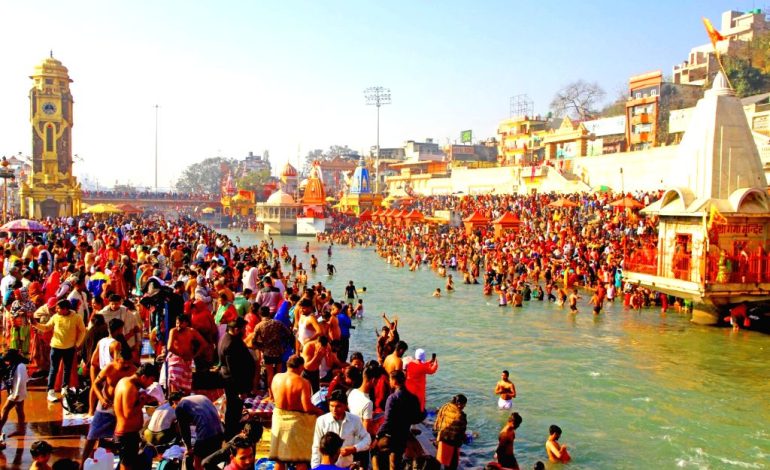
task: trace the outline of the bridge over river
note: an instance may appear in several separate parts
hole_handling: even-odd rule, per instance
[[[175,192],[125,191],[83,191],[82,201],[89,205],[101,203],[107,203],[116,205],[125,204],[130,204],[140,209],[161,211],[165,212],[172,211],[189,211],[202,210],[206,208],[213,208],[218,213],[222,212],[219,195],[196,194]]]

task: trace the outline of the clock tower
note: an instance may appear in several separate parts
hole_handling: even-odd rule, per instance
[[[34,72],[30,77],[33,82],[29,95],[30,101],[30,121],[32,128],[32,172],[20,186],[20,207],[22,216],[32,218],[59,217],[79,215],[81,210],[81,187],[72,173],[72,149],[71,131],[73,124],[73,101],[69,86],[72,81],[69,77],[67,68],[52,55],[34,68]]]

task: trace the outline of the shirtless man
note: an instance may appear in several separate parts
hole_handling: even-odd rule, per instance
[[[342,368],[347,365],[341,362],[333,351],[326,336],[321,336],[316,339],[306,343],[302,350],[302,356],[304,363],[304,369],[301,376],[310,382],[313,393],[317,392],[320,388],[321,370],[322,366],[329,370]],[[324,374],[328,371],[324,369]]]
[[[389,321],[385,313],[383,313],[382,318],[387,325],[382,327],[382,331],[378,335],[376,347],[377,358],[380,363],[384,362],[385,358],[394,351],[400,337],[397,329],[398,323],[398,319],[395,317],[393,323]]]
[[[602,296],[600,296],[598,291],[593,294],[593,295],[590,300],[591,303],[593,307],[593,311],[594,315],[599,315],[601,312],[603,303],[603,299]]]
[[[519,427],[522,422],[522,417],[515,412],[511,414],[503,428],[500,432],[498,438],[498,446],[496,450],[496,457],[498,464],[502,467],[509,469],[518,470],[519,468],[514,452],[515,430]]]
[[[580,297],[577,290],[578,289],[574,289],[572,293],[569,296],[569,304],[570,312],[573,313],[578,313],[577,302]]]
[[[176,327],[171,330],[168,341],[168,350],[167,369],[169,388],[171,392],[178,391],[182,391],[189,394],[192,387],[192,365],[193,359],[201,353],[206,342],[197,330],[189,327],[190,321],[188,316],[184,314],[178,316],[176,322]]]
[[[407,343],[403,341],[399,341],[396,346],[395,350],[391,354],[387,356],[383,362],[383,367],[388,375],[392,372],[398,370],[403,370],[404,366],[403,361],[403,356],[408,348]]]
[[[304,368],[304,360],[301,356],[293,355],[287,362],[287,372],[276,374],[271,385],[272,394],[275,401],[271,430],[270,460],[276,461],[276,470],[286,470],[286,463],[295,463],[297,470],[306,470],[311,459],[313,437],[316,416],[323,415],[323,411],[314,406],[311,401],[312,392],[310,382],[301,376]]]
[[[561,437],[562,431],[560,427],[556,425],[551,425],[549,428],[549,437],[545,445],[546,451],[550,462],[557,462],[566,463],[571,460],[571,456],[567,450],[567,446],[559,443],[558,440]]]
[[[516,397],[516,391],[515,386],[509,379],[509,373],[507,370],[503,370],[501,374],[501,378],[496,385],[494,393],[500,396],[498,402],[498,409],[505,410],[512,408],[512,399]]]
[[[158,374],[157,366],[148,362],[140,365],[133,375],[121,379],[115,388],[114,405],[115,415],[117,420],[115,429],[114,440],[115,445],[121,458],[120,465],[120,470],[132,470],[138,467],[138,453],[140,441],[140,432],[143,426],[143,406],[152,399],[139,391],[148,387],[157,380]]]
[[[113,399],[115,395],[115,389],[118,383],[122,378],[131,376],[137,371],[132,361],[132,355],[130,350],[124,352],[121,343],[114,340],[109,346],[109,352],[113,360],[102,369],[93,381],[92,391],[98,400],[92,420],[90,424],[81,464],[82,469],[86,459],[91,457],[96,442],[100,439],[112,438],[116,428],[116,418],[113,406]],[[117,321],[113,319],[111,323]]]
[[[92,384],[94,384],[99,374],[115,357],[112,353],[111,348],[111,344],[119,341],[115,338],[122,337],[124,322],[118,318],[113,318],[109,323],[108,331],[110,335],[99,340],[89,361],[89,372]],[[97,405],[98,398],[95,392],[95,387],[92,387],[89,396],[89,415],[92,416]]]

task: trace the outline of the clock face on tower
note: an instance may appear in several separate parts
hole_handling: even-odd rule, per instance
[[[42,105],[42,111],[46,114],[50,115],[55,113],[56,111],[56,105],[50,102],[47,102]]]

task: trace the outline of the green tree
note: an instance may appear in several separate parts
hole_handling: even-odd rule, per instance
[[[175,190],[179,192],[194,193],[212,195],[219,195],[221,192],[221,186],[222,180],[227,171],[234,171],[237,167],[237,161],[233,159],[229,159],[221,157],[213,157],[190,165],[184,170],[176,182],[175,186]]]
[[[766,92],[770,84],[770,76],[763,74],[761,70],[751,65],[751,61],[739,57],[725,56],[723,60],[724,67],[728,77],[736,93],[740,97],[744,97]]]
[[[244,174],[237,180],[237,188],[257,192],[259,195],[263,190],[264,185],[272,180],[272,178],[269,171],[265,169],[261,171],[251,171]]]

